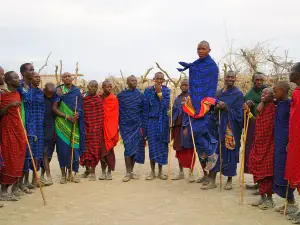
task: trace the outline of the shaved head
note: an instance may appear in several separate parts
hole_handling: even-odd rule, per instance
[[[68,72],[66,72],[62,74],[61,77],[72,76],[72,74]]]
[[[136,76],[134,75],[129,75],[131,76],[127,77],[127,82],[131,79],[133,78],[136,79]]]
[[[283,89],[287,94],[289,92],[290,88],[290,86],[288,82],[284,81],[280,81],[276,83],[275,86],[276,88],[280,88]]]
[[[52,88],[55,88],[55,85],[53,83],[49,82],[48,81],[45,85],[45,89],[49,89],[48,90]]]
[[[289,75],[290,81],[291,82],[296,83],[299,87],[300,83],[300,62],[296,62],[298,63],[295,63],[291,69],[290,76]]]
[[[208,41],[207,41],[204,40],[200,42],[199,45],[206,45],[210,50],[210,45]]]
[[[110,80],[106,80],[102,82],[102,87],[103,87],[109,84],[112,84],[112,81]]]
[[[97,86],[98,88],[98,82],[95,80],[91,80],[88,85],[91,86]]]
[[[189,84],[189,79],[183,79],[181,82],[182,85],[183,83],[186,84],[186,83]]]

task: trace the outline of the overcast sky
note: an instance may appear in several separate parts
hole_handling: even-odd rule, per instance
[[[76,62],[79,61],[79,72],[85,74],[86,79],[93,79],[102,80],[109,74],[118,76],[121,68],[126,76],[132,74],[139,75],[143,73],[157,61],[173,76],[178,76],[176,69],[178,61],[191,62],[197,58],[196,49],[198,42],[205,40],[210,42],[212,50],[211,55],[217,60],[221,59],[228,48],[227,40],[233,41],[235,46],[251,46],[258,42],[267,41],[273,46],[279,46],[282,50],[289,49],[291,55],[295,61],[300,61],[300,31],[299,26],[300,16],[299,12],[300,0],[213,0],[207,1],[199,0],[86,0],[0,0],[0,65],[6,69],[19,71],[20,65],[25,62],[33,62],[37,70],[42,66],[48,54],[53,52],[49,62],[43,73],[54,73],[55,67],[59,60],[63,60],[64,71],[74,72]]]

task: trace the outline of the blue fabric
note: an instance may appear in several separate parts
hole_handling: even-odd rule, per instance
[[[287,151],[289,131],[289,124],[290,110],[291,100],[284,100],[286,101],[281,101],[277,103],[274,126],[274,142],[275,146],[274,157],[274,177],[273,188],[274,192],[280,196],[280,197],[285,198],[286,189],[288,182],[284,178],[285,168],[287,155]],[[294,189],[290,189],[289,194],[292,197]]]
[[[236,176],[237,164],[239,161],[239,152],[241,144],[240,142],[243,126],[243,111],[242,107],[244,103],[244,98],[243,94],[236,86],[225,91],[221,90],[219,95],[217,97],[219,101],[224,101],[228,108],[228,110],[221,111],[220,125],[218,122],[218,113],[214,114],[211,119],[214,127],[213,129],[216,131],[216,135],[219,139],[220,134],[222,157],[222,175],[230,177]],[[227,149],[225,145],[225,141],[226,127],[229,122],[234,138],[235,142],[235,149],[231,150]],[[220,172],[220,159],[219,157],[217,164],[212,170],[212,172]],[[219,154],[219,145],[216,152]]]
[[[85,150],[85,146],[84,123],[84,116],[82,106],[82,96],[79,88],[72,86],[68,93],[64,94],[63,93],[60,97],[57,92],[54,101],[59,102],[63,101],[68,107],[74,111],[75,111],[76,97],[77,96],[78,97],[77,112],[79,116],[79,118],[77,122],[79,127],[80,139],[80,147],[78,148],[74,148],[74,151],[73,164],[72,168],[74,172],[78,172],[79,166],[79,158]],[[68,167],[69,169],[71,158],[71,152],[72,146],[67,144],[57,136],[56,137],[56,145],[59,163],[61,168],[64,167]]]
[[[138,89],[132,90],[126,89],[118,94],[119,106],[119,128],[121,136],[123,140],[124,148],[125,148],[124,155],[126,157],[134,157],[134,161],[137,163],[143,164],[145,160],[145,154],[144,139],[141,133],[142,122],[143,116],[142,111],[143,113],[143,95]]]
[[[31,84],[27,92],[22,91],[22,95],[24,104],[26,125],[25,125],[29,142],[32,152],[34,159],[38,165],[37,169],[42,161],[43,154],[44,134],[44,116],[45,108],[44,99],[44,95],[43,91],[38,88],[32,88]],[[30,154],[27,146],[26,154],[25,159],[31,160]],[[23,171],[28,171],[27,166]],[[33,169],[32,164],[29,168]]]
[[[193,149],[193,145],[191,131],[190,126],[188,119],[188,115],[183,111],[182,107],[183,105],[182,100],[183,94],[180,94],[175,100],[172,109],[172,124],[174,127],[175,122],[178,117],[182,116],[182,121],[184,121],[187,123],[182,123],[181,126],[180,145],[182,148],[189,149]],[[186,137],[183,133],[183,132],[184,129],[188,129],[188,134]]]
[[[168,153],[169,131],[169,119],[168,112],[170,100],[170,90],[167,86],[162,86],[162,100],[160,100],[155,91],[154,85],[145,89],[144,95],[143,114],[143,122],[142,124],[144,137],[148,139],[149,153],[150,160],[154,161],[160,165],[166,165],[168,160]]]
[[[191,98],[192,104],[196,111],[195,114],[198,114],[200,111],[200,105],[202,100],[207,97],[215,98],[217,89],[218,81],[218,76],[219,72],[218,67],[214,60],[208,55],[208,56],[202,59],[198,59],[192,63],[178,62],[185,68],[181,69],[178,69],[180,72],[189,69],[189,94]],[[216,150],[218,141],[216,139],[212,134],[209,127],[208,128],[210,118],[212,113],[213,107],[211,107],[211,110],[202,118],[197,119],[191,118],[192,125],[195,141],[197,153],[201,156],[204,152],[208,157],[214,154]],[[185,125],[189,122],[186,116],[184,123]]]

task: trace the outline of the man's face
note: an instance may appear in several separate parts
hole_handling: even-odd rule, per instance
[[[30,81],[33,77],[34,71],[34,66],[31,64],[30,64],[25,67],[24,76],[28,78]]]
[[[108,82],[104,83],[103,87],[102,85],[103,92],[107,95],[109,95],[112,91],[112,83],[111,82]]]
[[[278,100],[282,100],[285,95],[285,92],[283,88],[277,87],[276,86],[273,88],[275,99]]]
[[[181,84],[180,88],[182,92],[187,92],[189,88],[189,83],[187,81],[183,81]]]
[[[96,83],[90,83],[87,88],[88,88],[88,91],[89,95],[95,95],[97,92],[98,88],[98,84]]]
[[[273,93],[271,92],[266,88],[262,91],[261,100],[261,101],[266,103],[268,102],[272,102],[274,99]]]
[[[164,82],[165,82],[164,75],[161,73],[157,73],[155,76],[154,80],[156,84],[160,85],[161,87]]]
[[[72,80],[72,75],[67,73],[68,74],[63,74],[62,76],[62,80],[65,85],[67,85],[67,86],[72,84],[73,78]]]
[[[0,85],[4,85],[4,69],[0,67]]]
[[[207,44],[203,43],[202,43],[198,45],[197,49],[197,53],[199,57],[200,58],[202,59],[208,56],[211,50]]]
[[[135,89],[137,86],[137,81],[136,77],[133,76],[127,79],[127,84],[130,89]]]
[[[33,86],[38,87],[40,84],[40,80],[41,82],[40,77],[40,75],[38,73],[34,73],[32,78],[31,82]]]
[[[289,76],[290,82],[295,83],[297,82],[298,79],[299,81],[300,77],[300,73],[292,70]]]
[[[55,86],[53,85],[47,85],[44,90],[46,96],[50,98],[54,95],[55,90]]]
[[[236,75],[233,73],[227,73],[224,78],[225,78],[225,84],[229,87],[230,87],[234,86],[236,79]]]
[[[264,82],[264,76],[262,75],[255,75],[254,79],[254,83],[256,88],[261,88],[263,86]]]
[[[18,88],[20,85],[20,81],[19,76],[18,74],[14,72],[14,73],[11,74],[11,80],[9,82],[12,87]]]

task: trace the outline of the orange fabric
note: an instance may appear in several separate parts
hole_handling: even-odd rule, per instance
[[[196,112],[192,104],[190,96],[188,96],[188,98],[186,102],[183,106],[183,108],[184,112],[188,114],[190,116],[197,119],[197,118],[201,118],[205,116],[206,113],[210,110],[211,106],[215,105],[216,104],[216,100],[215,98],[207,97],[203,98],[200,104],[201,104],[200,111],[196,116],[195,114]]]
[[[111,93],[108,97],[104,98],[103,102],[104,116],[104,136],[106,152],[112,149],[117,145],[119,138],[118,124],[119,122],[119,105],[117,97],[113,94]]]

